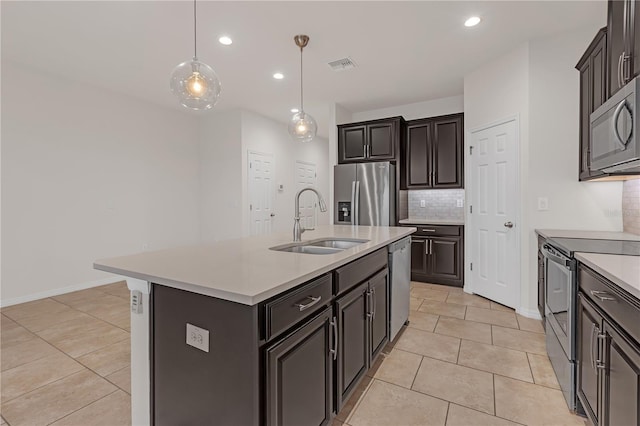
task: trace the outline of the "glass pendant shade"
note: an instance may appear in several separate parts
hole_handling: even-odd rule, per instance
[[[294,114],[291,118],[288,125],[288,132],[295,141],[304,142],[309,142],[313,140],[317,133],[317,125],[315,120],[311,115],[307,114],[303,111],[301,111]]]
[[[187,108],[198,110],[204,110],[211,109],[216,103],[219,97],[221,89],[221,83],[213,69],[208,65],[198,61],[195,57],[190,61],[184,62],[178,65],[173,71],[171,75],[170,82],[171,91],[178,99],[181,105]]]

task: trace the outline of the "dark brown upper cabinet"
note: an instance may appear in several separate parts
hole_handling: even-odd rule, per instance
[[[605,176],[600,170],[591,170],[590,114],[608,99],[607,64],[607,27],[600,29],[576,66],[576,68],[580,73],[580,111],[579,118],[580,122],[579,135],[579,180],[583,181]]]
[[[340,125],[338,127],[338,164],[370,161],[393,161],[397,159],[404,120],[400,117],[392,117],[392,118]]]
[[[404,147],[404,155],[402,181],[402,189],[464,188],[463,173],[463,114],[454,114],[445,116],[409,121],[406,126],[406,135]]]
[[[608,0],[608,22],[607,20],[608,36],[607,42],[608,52],[608,65],[609,75],[608,86],[610,95],[614,94],[623,86],[640,73],[640,9],[635,0]]]

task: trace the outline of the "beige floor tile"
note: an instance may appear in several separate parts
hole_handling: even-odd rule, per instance
[[[69,357],[59,352],[57,352],[44,358],[39,359],[2,372],[2,377],[1,398],[3,404],[12,399],[84,369],[84,367]]]
[[[0,418],[0,425],[5,425],[6,423],[5,419],[1,417]]]
[[[66,308],[53,312],[43,312],[35,316],[27,317],[17,320],[18,323],[34,333],[71,320],[85,320],[88,316],[88,315],[77,310],[67,307]]]
[[[5,347],[2,348],[0,355],[1,371],[5,371],[36,360],[40,359],[58,352],[55,348],[47,343],[43,340],[38,338],[34,338],[26,341]]]
[[[533,383],[533,380],[526,353],[492,345],[463,340],[461,344],[460,352],[458,360],[458,364],[477,369]]]
[[[514,309],[492,301],[490,301],[490,309],[500,311],[516,313]]]
[[[439,317],[435,315],[422,312],[414,311],[409,313],[409,327],[420,329],[426,331],[433,332]]]
[[[130,365],[131,358],[130,345],[130,340],[124,340],[77,358],[78,361],[95,372],[102,376],[106,376]]]
[[[493,343],[494,345],[537,354],[546,355],[546,350],[545,335],[531,332],[512,329],[496,326],[492,326],[493,338]]]
[[[452,337],[440,335],[412,328],[407,328],[396,344],[394,348],[455,363],[457,359],[460,343],[460,339]]]
[[[461,287],[450,286],[437,284],[417,282],[413,281],[412,284],[413,288],[422,288],[440,291],[451,292],[461,293],[463,291]]]
[[[51,424],[57,426],[77,426],[81,425],[104,426],[124,426],[131,425],[131,396],[121,390],[118,390]]]
[[[450,293],[446,301],[449,303],[453,303],[463,305],[472,306],[489,309],[490,307],[490,301],[479,296],[466,293]]]
[[[22,343],[30,340],[37,339],[37,336],[18,324],[10,320],[6,320],[8,321],[3,321],[2,329],[0,333],[0,345],[3,350],[8,347]]]
[[[405,426],[418,425],[444,425],[446,417],[448,404],[444,401],[434,398],[391,384],[375,380],[372,384],[356,409],[353,415],[349,418],[348,423],[353,426],[401,425]]]
[[[518,329],[518,324],[515,313],[480,308],[469,306],[467,309],[465,319],[478,322],[497,325],[510,328]]]
[[[127,286],[126,281],[122,281],[114,283],[103,286],[97,288],[106,293],[126,299],[128,301],[130,297],[130,292]]]
[[[108,312],[113,309],[117,309],[123,307],[128,308],[128,301],[120,297],[111,295],[104,292],[100,298],[94,298],[90,301],[85,302],[75,307],[75,309],[94,315],[94,313],[103,313]]]
[[[423,299],[416,298],[414,297],[410,297],[410,310],[414,311],[418,310],[422,303],[423,303]]]
[[[516,423],[490,415],[465,407],[451,403],[449,407],[446,426],[517,426],[517,423]]]
[[[98,288],[100,287],[94,287],[96,288],[91,288],[55,296],[51,297],[56,301],[64,304],[74,308],[81,306],[86,303],[93,304],[97,300],[104,296],[105,293]]]
[[[361,399],[372,382],[374,378],[367,376],[365,376],[351,396],[347,402],[343,406],[338,414],[337,413],[336,419],[345,423],[346,424],[348,419],[353,413],[354,410],[358,405]]]
[[[493,381],[493,374],[425,357],[417,373],[412,389],[439,398],[490,414],[494,414]]]
[[[524,317],[520,315],[516,315],[520,330],[533,332],[540,333],[545,333],[541,320],[533,319]]]
[[[442,316],[439,320],[435,330],[435,333],[486,343],[491,344],[491,325],[452,318]]]
[[[496,415],[516,422],[528,425],[569,425],[584,426],[584,419],[570,413],[561,391],[500,376],[495,376]]]
[[[131,375],[130,366],[106,376],[106,379],[113,383],[121,389],[130,394],[131,392]]]
[[[374,377],[380,380],[398,385],[410,389],[421,362],[422,356],[397,349],[394,349],[391,354],[385,357],[383,362]]]
[[[464,319],[467,307],[464,305],[460,305],[449,303],[430,300],[425,300],[419,308],[418,311],[432,314],[457,318]]]
[[[75,358],[94,351],[109,345],[129,338],[129,333],[119,328],[100,320],[91,318],[86,320],[75,320],[69,321],[52,328],[41,331],[37,333],[40,337],[52,344],[64,352]]]
[[[20,322],[20,320],[27,318],[41,315],[46,313],[50,313],[62,311],[68,309],[67,306],[54,300],[48,298],[11,306],[2,310],[3,314],[15,321]]]
[[[8,423],[14,426],[27,425],[31,426],[46,425],[90,404],[115,391],[117,387],[88,370],[84,369],[79,372],[33,391],[10,401],[3,405],[2,412]]]
[[[555,373],[547,355],[530,354],[527,354],[533,375],[534,381],[536,384],[553,388],[560,389]]]
[[[444,291],[434,290],[426,288],[415,287],[410,293],[412,297],[429,300],[436,300],[444,302],[449,294],[448,292]]]

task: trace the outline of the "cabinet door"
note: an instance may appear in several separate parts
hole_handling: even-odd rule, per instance
[[[367,313],[367,303],[368,285],[366,281],[336,301],[336,313],[338,333],[337,385],[337,410],[339,411],[342,406],[346,402],[362,376],[366,373],[368,359],[367,324],[368,320]]]
[[[640,7],[635,0],[630,3],[630,7],[632,11],[630,15],[633,17],[630,24],[630,33],[634,35],[629,39],[633,45],[631,51],[633,52],[633,56],[631,60],[632,67],[631,78],[635,77],[640,75]]]
[[[406,143],[405,162],[406,166],[405,175],[407,188],[431,188],[431,122],[420,122],[422,123],[412,124],[407,126],[406,137]]]
[[[411,243],[411,270],[412,280],[416,280],[418,273],[423,275],[427,273],[427,257],[426,253],[428,240],[424,238],[413,237]]]
[[[395,160],[395,146],[396,142],[395,131],[395,124],[391,122],[389,123],[380,123],[367,125],[368,157],[369,159],[382,160]]]
[[[324,425],[329,423],[331,415],[332,377],[333,358],[330,351],[332,338],[331,329],[332,309],[328,308],[316,318],[295,332],[266,350],[266,399],[267,419],[268,425]]]
[[[621,86],[619,68],[620,59],[625,49],[625,36],[624,32],[625,12],[627,8],[627,0],[621,1],[608,1],[608,21],[607,48],[609,59],[609,70],[608,74],[609,86],[609,95],[611,96],[617,92]]]
[[[364,160],[366,156],[365,148],[366,144],[366,125],[358,125],[356,126],[343,126],[339,127],[339,142],[338,146],[339,152],[339,163],[351,162]]]
[[[597,337],[601,330],[601,325],[602,319],[593,306],[585,298],[581,292],[578,297],[577,320],[577,331],[578,335],[577,342],[577,390],[578,396],[586,412],[593,424],[598,424],[599,412],[599,403],[598,405],[599,391],[598,358],[599,358]]]
[[[370,305],[368,311],[368,315],[370,319],[369,347],[370,365],[374,360],[388,341],[388,333],[389,317],[388,306],[389,280],[388,269],[385,269],[370,279],[369,283]]]
[[[461,237],[456,238],[434,237],[430,239],[428,272],[434,279],[458,281],[462,280],[462,266],[461,262],[462,256],[462,252]]]
[[[432,188],[463,188],[463,155],[462,118],[460,115],[455,117],[436,121],[433,124],[432,155]]]
[[[604,330],[606,338],[605,353],[605,377],[603,386],[604,396],[602,400],[604,421],[604,425],[640,425],[639,411],[640,407],[640,347],[633,342],[604,320]]]

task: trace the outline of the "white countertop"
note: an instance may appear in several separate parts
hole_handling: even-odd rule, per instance
[[[590,239],[604,239],[617,240],[640,241],[640,235],[623,232],[600,231],[582,230],[561,230],[539,229],[535,229],[536,233],[546,238],[567,238]]]
[[[406,219],[399,220],[399,224],[416,225],[464,225],[464,220],[448,219],[417,219],[410,218]]]
[[[640,256],[614,255],[608,254],[586,253],[575,253],[575,258],[612,282],[639,300],[640,300]]]
[[[292,242],[291,232],[230,240],[211,244],[191,246],[98,260],[93,264],[96,269],[248,305],[256,304],[385,246],[414,232],[416,228],[402,227],[384,227],[325,225],[303,234],[303,241],[337,237],[363,239],[371,241],[335,254],[323,255],[304,254],[274,251],[268,248]]]

